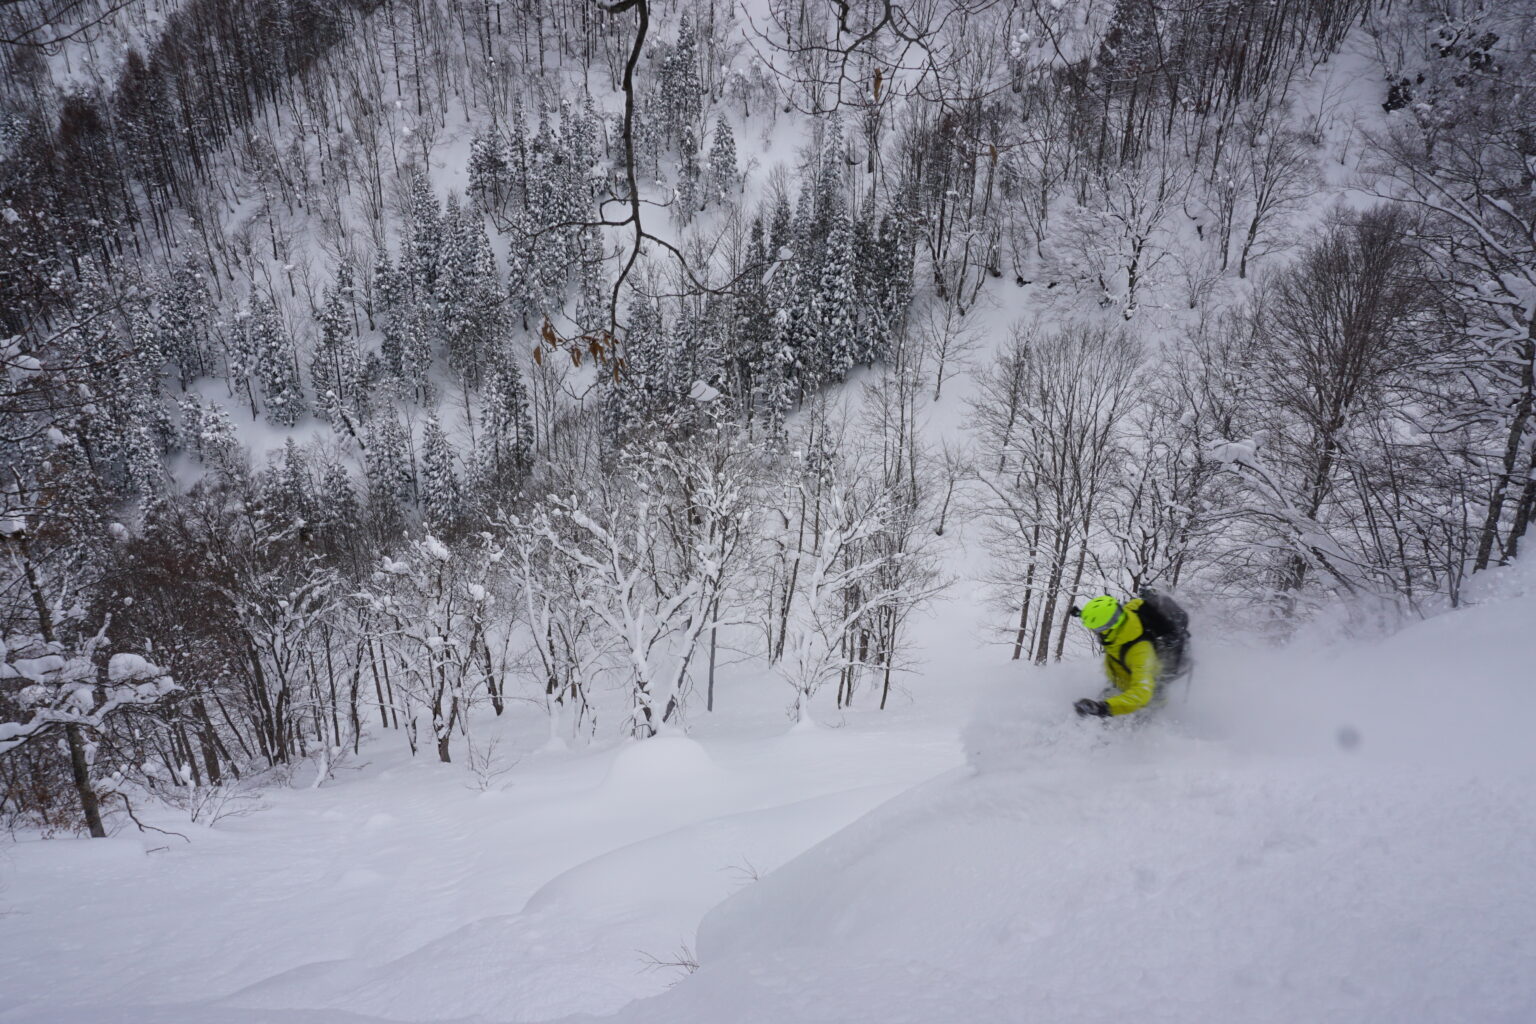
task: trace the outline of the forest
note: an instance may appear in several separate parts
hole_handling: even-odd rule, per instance
[[[243,787],[342,766],[371,734],[435,760],[485,766],[476,723],[531,701],[567,743],[682,730],[717,708],[716,677],[752,663],[776,677],[791,720],[821,705],[885,704],[912,669],[912,624],[947,587],[985,587],[998,658],[1047,663],[1072,651],[1069,607],[1083,596],[1155,587],[1279,642],[1319,615],[1366,635],[1473,600],[1478,575],[1517,558],[1536,509],[1536,4],[1505,0],[362,0],[2,0],[0,26],[0,820],[12,833],[103,836],[150,803],[214,821]],[[986,553],[982,578],[960,578],[950,553],[959,536]]]

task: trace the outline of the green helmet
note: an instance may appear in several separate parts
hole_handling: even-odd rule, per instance
[[[1124,620],[1124,614],[1120,603],[1112,597],[1105,595],[1091,599],[1081,608],[1080,617],[1083,626],[1103,638]]]

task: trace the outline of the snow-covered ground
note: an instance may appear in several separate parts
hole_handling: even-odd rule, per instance
[[[1528,1022],[1536,1019],[1536,890],[1527,876],[1536,851],[1536,823],[1527,783],[1536,764],[1520,694],[1532,677],[1520,643],[1522,615],[1482,616],[1474,612],[1428,624],[1383,646],[1335,660],[1225,652],[1208,659],[1181,719],[1107,732],[1061,721],[1060,707],[1073,690],[1059,673],[997,693],[968,736],[975,772],[948,776],[898,798],[711,913],[700,931],[701,971],[661,999],[638,1003],[621,1021],[1235,1021]]]
[[[1144,727],[1070,720],[1069,700],[1091,688],[1091,662],[1028,670],[969,638],[958,598],[931,629],[954,638],[951,650],[893,711],[820,716],[841,726],[791,731],[779,714],[786,694],[743,680],[689,739],[673,738],[578,754],[543,750],[532,717],[506,724],[504,745],[527,754],[483,793],[463,767],[408,761],[380,742],[332,784],[271,794],[267,810],[194,833],[195,843],[141,837],[20,844],[4,852],[0,957],[0,1020],[5,1022],[528,1021],[618,1013],[615,1022],[686,1021],[1528,1021],[1536,1019],[1535,813],[1528,792],[1536,757],[1529,721],[1528,611],[1536,574],[1524,568],[1494,582],[1481,606],[1430,620],[1378,644],[1267,649],[1207,642],[1190,690]],[[651,964],[697,958],[697,971]]]
[[[187,829],[195,842],[125,833],[109,840],[22,843],[5,850],[0,929],[0,1020],[97,1021],[112,1007],[208,1002],[251,1008],[332,1007],[404,1020],[479,1014],[493,1020],[536,1020],[580,1010],[606,1013],[675,981],[676,971],[650,962],[680,960],[705,910],[908,787],[962,762],[955,722],[907,711],[860,726],[789,731],[781,712],[788,690],[771,682],[773,709],[721,736],[671,737],[584,754],[533,749],[482,792],[464,766],[407,759],[398,735],[364,749],[363,764],[324,787],[271,792],[261,812],[221,821],[213,830]],[[509,724],[500,750],[539,747],[544,724],[531,718]],[[161,1009],[140,1009],[138,1019],[161,1020]],[[214,1019],[201,1008],[188,1019]]]

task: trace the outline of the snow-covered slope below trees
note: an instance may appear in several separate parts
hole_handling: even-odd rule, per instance
[[[109,839],[18,842],[0,855],[0,1022],[291,1020],[304,1008],[335,1009],[317,1020],[351,1020],[350,1012],[401,1020],[435,1020],[477,1014],[488,1020],[537,1020],[578,1011],[609,1012],[672,983],[701,916],[719,901],[908,787],[962,763],[958,714],[917,707],[848,715],[846,728],[786,729],[780,687],[750,679],[750,689],[722,688],[735,712],[726,731],[702,722],[696,739],[670,736],[577,755],[546,746],[543,713],[512,708],[505,729],[481,737],[492,760],[478,778],[460,765],[438,765],[376,741],[321,789],[299,774],[292,790],[268,790],[258,813],[221,819],[213,830],[148,815],[155,824],[184,831],[194,841],[130,830]]]
[[[784,1021],[1452,1021],[1509,1022],[1536,1020],[1536,983],[1531,976],[1536,890],[1525,881],[1536,850],[1536,821],[1528,786],[1536,755],[1524,716],[1530,673],[1526,634],[1533,577],[1528,567],[1481,606],[1424,623],[1382,643],[1340,651],[1207,650],[1187,699],[1143,729],[1085,728],[1059,711],[1080,686],[1081,664],[1010,680],[983,703],[967,738],[970,770],[945,777],[892,802],[715,910],[700,928],[700,971],[660,999],[639,1003],[617,1018],[626,1024],[677,1020]]]
[[[504,748],[523,762],[479,793],[460,768],[408,761],[378,745],[361,771],[318,790],[275,793],[265,814],[225,822],[189,847],[164,837],[20,844],[7,852],[3,1022],[526,1021],[619,1010],[616,1022],[983,1021],[1529,1021],[1535,1011],[1536,890],[1524,882],[1536,853],[1536,818],[1526,790],[1536,755],[1521,709],[1530,680],[1523,636],[1536,577],[1529,566],[1492,575],[1478,607],[1433,619],[1377,644],[1267,648],[1220,643],[1209,620],[1194,683],[1157,719],[1139,728],[1069,720],[1069,699],[1091,688],[1096,669],[1088,660],[1025,670],[967,642],[958,616],[932,625],[952,642],[918,685],[933,698],[883,715],[850,713],[843,728],[785,730],[777,703],[710,720],[693,739],[665,738],[582,755],[537,750],[539,722],[507,729]],[[696,960],[696,972],[647,963]]]

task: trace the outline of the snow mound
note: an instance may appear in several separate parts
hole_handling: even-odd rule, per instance
[[[602,784],[603,790],[617,797],[650,794],[673,787],[698,788],[718,781],[720,771],[701,744],[684,736],[659,736],[632,743],[621,748],[613,760]]]

